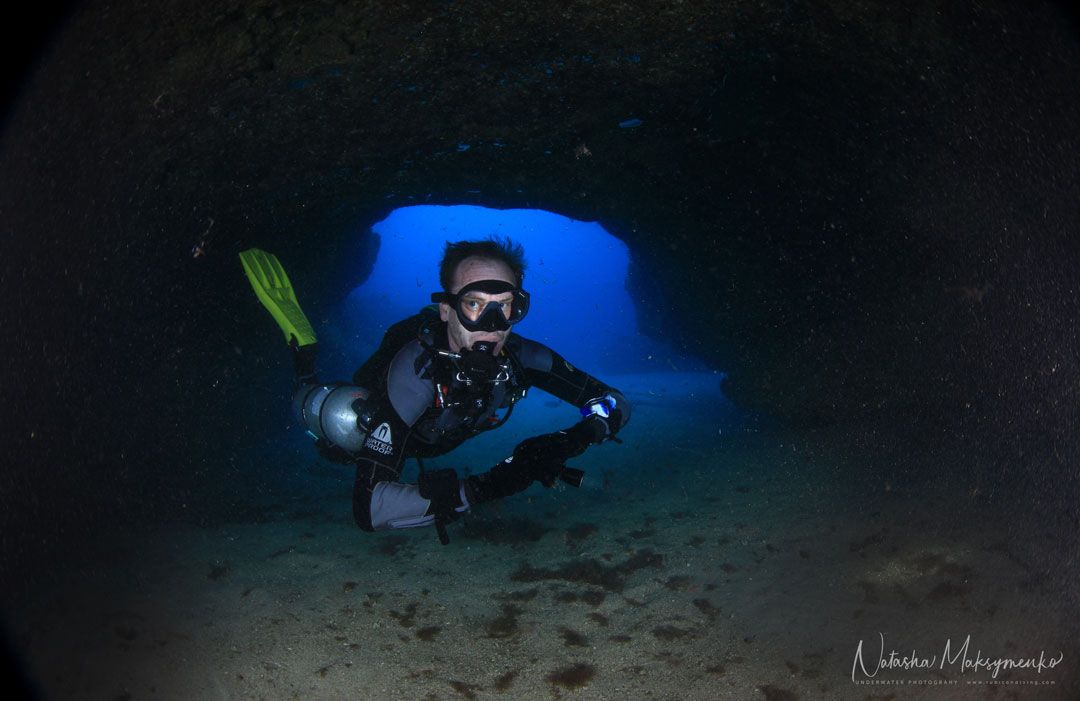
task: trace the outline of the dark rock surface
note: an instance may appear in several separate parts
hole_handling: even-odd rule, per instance
[[[230,435],[278,417],[276,392],[252,402],[248,386],[280,384],[277,355],[238,272],[235,251],[254,244],[280,253],[314,310],[343,296],[378,246],[365,228],[399,205],[433,203],[540,208],[600,223],[629,245],[636,264],[631,282],[649,321],[730,375],[726,390],[740,404],[800,425],[892,417],[965,440],[987,455],[1020,455],[991,468],[1046,485],[1075,479],[1080,286],[1080,44],[1074,19],[1053,4],[997,2],[577,2],[145,3],[91,1],[75,9],[7,115],[0,155],[0,285],[3,295],[5,452],[21,467],[5,474],[5,500],[57,500],[77,522],[82,494],[115,493],[117,510],[139,508],[124,496],[139,492],[141,504],[178,504],[200,477],[229,475],[218,454]],[[144,476],[183,471],[186,486],[153,487]],[[41,490],[41,472],[64,475]]]

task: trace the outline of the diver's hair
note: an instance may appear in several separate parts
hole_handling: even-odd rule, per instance
[[[485,240],[471,241],[446,242],[444,253],[440,266],[440,282],[444,291],[450,292],[458,265],[467,258],[476,257],[505,263],[511,270],[517,280],[517,287],[521,287],[525,273],[526,265],[523,246],[507,237],[503,238],[492,236]]]

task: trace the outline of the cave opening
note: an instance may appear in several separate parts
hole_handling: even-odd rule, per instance
[[[647,299],[651,284],[634,284],[633,275],[647,275],[648,265],[633,264],[631,249],[597,222],[581,221],[540,209],[499,209],[470,205],[420,205],[398,208],[370,228],[378,240],[376,259],[355,262],[371,271],[325,318],[319,329],[321,375],[346,379],[376,350],[387,328],[431,303],[431,293],[440,290],[438,267],[446,242],[503,237],[523,245],[527,262],[523,285],[533,298],[527,318],[514,327],[515,333],[547,345],[576,366],[642,401],[679,406],[707,402],[711,411],[723,404],[726,412],[735,412],[719,390],[725,375],[671,340],[677,335],[656,334],[655,329],[665,329],[664,320],[648,324],[649,334],[639,325],[640,315],[664,306]],[[454,450],[451,462],[490,459],[490,451],[510,450],[519,439],[576,421],[576,410],[535,389],[544,399],[534,397],[515,408],[514,420],[504,429],[481,436]],[[671,437],[674,448],[692,449],[690,437]],[[297,433],[285,439],[296,450],[302,450]],[[643,422],[634,422],[626,429],[632,433],[642,430]]]
[[[625,243],[606,231],[600,223],[580,221],[552,212],[535,209],[498,209],[468,205],[437,206],[421,205],[398,208],[370,228],[379,240],[377,257],[369,276],[347,295],[331,328],[322,331],[327,369],[350,372],[349,363],[373,353],[386,328],[430,303],[430,294],[439,290],[438,265],[446,242],[504,236],[523,245],[527,264],[524,286],[533,297],[529,315],[514,331],[551,347],[575,363],[594,372],[629,374],[664,372],[720,374],[699,359],[663,340],[647,335],[638,324],[641,311],[630,286],[631,252]]]

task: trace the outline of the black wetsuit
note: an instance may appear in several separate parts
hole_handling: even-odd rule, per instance
[[[499,358],[506,371],[504,380],[478,388],[465,385],[452,361],[435,351],[448,349],[447,326],[432,306],[388,329],[378,350],[354,374],[353,383],[371,392],[357,423],[368,434],[361,451],[352,457],[358,468],[353,498],[354,518],[364,531],[427,525],[434,521],[430,502],[419,494],[417,486],[398,482],[407,458],[443,455],[475,435],[499,427],[514,404],[534,385],[579,408],[599,397],[612,394],[620,408],[618,430],[629,420],[630,408],[623,394],[571,365],[547,346],[511,333]],[[485,499],[519,491],[532,482],[510,479],[505,486],[490,488]],[[461,511],[468,507],[463,486]]]

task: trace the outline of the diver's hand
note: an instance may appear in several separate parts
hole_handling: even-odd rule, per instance
[[[611,390],[608,394],[587,402],[581,409],[582,414],[586,417],[575,429],[589,421],[595,433],[592,442],[599,443],[611,440],[622,443],[616,436],[629,420],[631,412],[631,406],[625,398],[615,390]]]
[[[616,442],[622,442],[615,438],[617,434],[624,424],[623,412],[618,406],[610,411],[608,418],[602,420],[606,423],[607,433],[605,440],[616,440]]]

